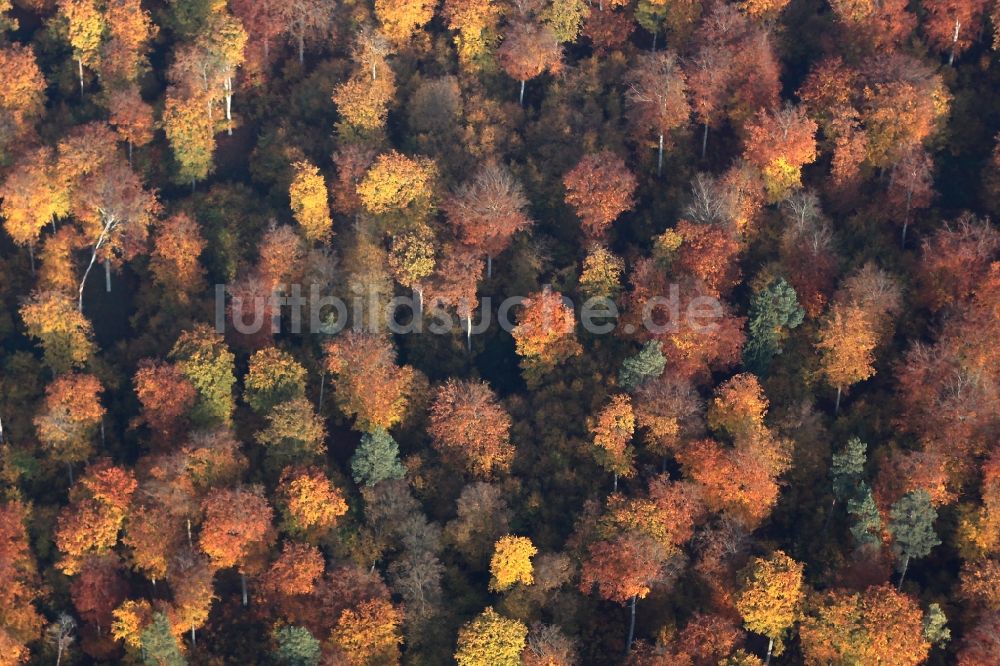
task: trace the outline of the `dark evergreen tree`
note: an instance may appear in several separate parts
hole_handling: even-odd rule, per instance
[[[619,374],[619,384],[627,390],[632,390],[638,387],[646,381],[660,376],[664,371],[666,360],[662,352],[662,344],[659,340],[648,341],[637,354],[627,358],[623,362]]]
[[[900,575],[899,586],[902,585],[910,560],[928,555],[933,548],[941,543],[933,527],[937,513],[926,490],[920,489],[906,494],[893,505],[891,510],[889,527],[894,539],[893,548],[899,558]]]
[[[781,340],[784,334],[783,329],[794,329],[802,323],[805,312],[799,305],[795,289],[782,278],[776,278],[765,288],[754,294],[750,304],[748,325],[749,333],[743,353],[743,361],[748,370],[760,376],[766,376],[773,358],[782,352]]]

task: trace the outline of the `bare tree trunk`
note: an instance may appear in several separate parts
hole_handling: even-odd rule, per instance
[[[68,462],[67,463],[67,467],[70,485],[73,485],[74,481],[74,476],[72,463]]]
[[[225,80],[225,111],[227,122],[227,132],[228,136],[232,136],[232,121],[231,106],[233,91],[231,76],[227,76]]]
[[[957,42],[960,32],[961,26],[961,22],[956,20],[955,25],[953,36],[953,40],[949,57],[949,66],[953,66],[954,61]]]
[[[133,142],[130,140],[127,141],[128,154],[128,158],[130,167],[132,166],[133,162]]]
[[[614,471],[613,476],[613,492],[617,492],[618,486],[618,473]]]
[[[242,605],[247,608],[248,605],[248,593],[246,575],[242,571],[240,575],[241,581]]]
[[[773,649],[773,639],[769,638],[767,654],[765,662],[765,666],[769,666]]]
[[[113,222],[111,221],[105,223],[97,242],[94,246],[91,257],[78,289],[78,311],[82,313],[83,303],[83,294],[86,282],[90,272],[96,260],[97,253],[102,246],[108,231]]]
[[[704,125],[703,132],[701,152],[701,159],[705,158],[707,147],[707,142],[709,127],[707,121]]]
[[[79,81],[80,85],[81,97],[83,96],[84,92],[84,82],[83,71],[82,58],[77,58],[78,65]]]
[[[905,249],[906,236],[912,199],[913,188],[911,186],[907,192],[907,197],[901,239],[901,248]]]
[[[525,84],[526,84],[525,80],[521,80],[520,85],[519,105],[523,106],[523,100],[525,89]]]
[[[298,37],[298,53],[300,65],[304,63],[304,31],[300,31]]]
[[[837,499],[835,496],[832,501],[825,520],[824,523],[823,534],[825,535],[828,531],[829,525],[830,525],[834,510],[837,503]]]
[[[321,381],[318,401],[317,406],[317,412],[321,412],[324,396],[326,372],[325,369],[321,375]]]
[[[837,394],[835,406],[835,414],[839,414],[839,410],[841,399],[842,391],[842,387],[838,386],[837,389]]]
[[[487,278],[491,278],[492,276],[492,265],[493,263],[492,256],[488,254],[487,257]]]
[[[655,53],[657,49],[657,40],[658,34],[657,32],[653,32],[652,47],[651,52]]]
[[[630,617],[629,626],[626,644],[626,656],[630,653],[632,643],[633,643],[635,623],[637,594],[633,596],[630,602]]]
[[[659,140],[657,170],[657,175],[659,178],[662,174],[663,153],[664,149],[664,135],[661,133],[659,136]]]
[[[903,565],[897,587],[898,590],[901,590],[901,587],[904,581],[907,570],[910,557],[911,556],[907,555],[904,560]]]
[[[189,548],[193,547],[192,535],[191,524],[191,520],[187,518],[186,525],[187,536]]]
[[[105,258],[104,263],[105,273],[106,293],[111,293],[111,275],[110,262],[109,258]]]
[[[196,646],[197,644],[196,634],[196,630],[194,625],[192,625],[190,629],[191,638],[192,642],[192,646]]]
[[[472,329],[471,318],[471,312],[466,319],[467,349],[470,353],[472,349],[471,340]]]

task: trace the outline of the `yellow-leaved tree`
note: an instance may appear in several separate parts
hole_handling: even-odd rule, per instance
[[[521,666],[520,655],[526,643],[528,629],[521,621],[509,619],[495,612],[492,607],[487,607],[481,614],[464,625],[459,631],[456,651],[454,657],[459,666]]]
[[[488,586],[491,591],[504,591],[519,583],[529,585],[533,583],[533,567],[531,558],[537,554],[537,550],[529,538],[507,535],[498,540],[495,545],[495,549],[490,564],[491,579]]]
[[[745,628],[769,638],[767,658],[767,664],[774,650],[779,654],[783,651],[783,638],[786,632],[800,619],[805,595],[803,580],[803,566],[779,550],[775,550],[768,558],[755,558],[746,570],[746,576],[736,601],[736,607],[743,619]]]
[[[304,160],[293,164],[295,175],[289,190],[292,212],[307,240],[312,242],[329,240],[332,233],[332,223],[325,179],[316,166]]]

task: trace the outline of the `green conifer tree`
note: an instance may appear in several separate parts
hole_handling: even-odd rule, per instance
[[[920,558],[929,554],[931,550],[941,542],[934,530],[933,525],[937,515],[926,490],[920,489],[906,494],[893,505],[891,510],[889,527],[894,539],[893,548],[900,560],[900,573],[899,587],[903,582],[911,558]]]
[[[637,354],[625,359],[619,372],[619,384],[627,390],[633,390],[648,380],[658,377],[663,373],[666,361],[662,351],[662,343],[658,341],[648,341]]]
[[[373,486],[383,480],[400,478],[404,476],[405,470],[398,458],[399,452],[398,445],[392,436],[383,429],[379,428],[371,433],[366,433],[362,436],[360,444],[350,461],[353,479],[360,485]]]
[[[754,294],[750,302],[748,326],[749,332],[743,355],[744,364],[748,370],[760,376],[766,376],[774,356],[782,352],[781,340],[784,333],[783,329],[794,329],[802,323],[804,316],[804,311],[799,305],[796,292],[783,278],[776,278],[764,289]]]

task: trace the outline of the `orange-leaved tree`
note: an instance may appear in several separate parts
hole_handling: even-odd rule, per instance
[[[566,189],[565,201],[574,209],[581,221],[585,236],[591,240],[600,240],[605,237],[609,226],[624,212],[632,208],[635,204],[634,195],[637,185],[636,178],[627,167],[623,159],[610,151],[603,151],[585,156],[562,180]]]
[[[495,394],[486,382],[466,381],[451,379],[438,388],[430,410],[430,422],[428,430],[433,439],[433,445],[447,461],[456,456],[462,468],[475,477],[488,480],[499,472],[506,472],[512,463],[515,451],[510,441],[511,418],[499,403]]]

